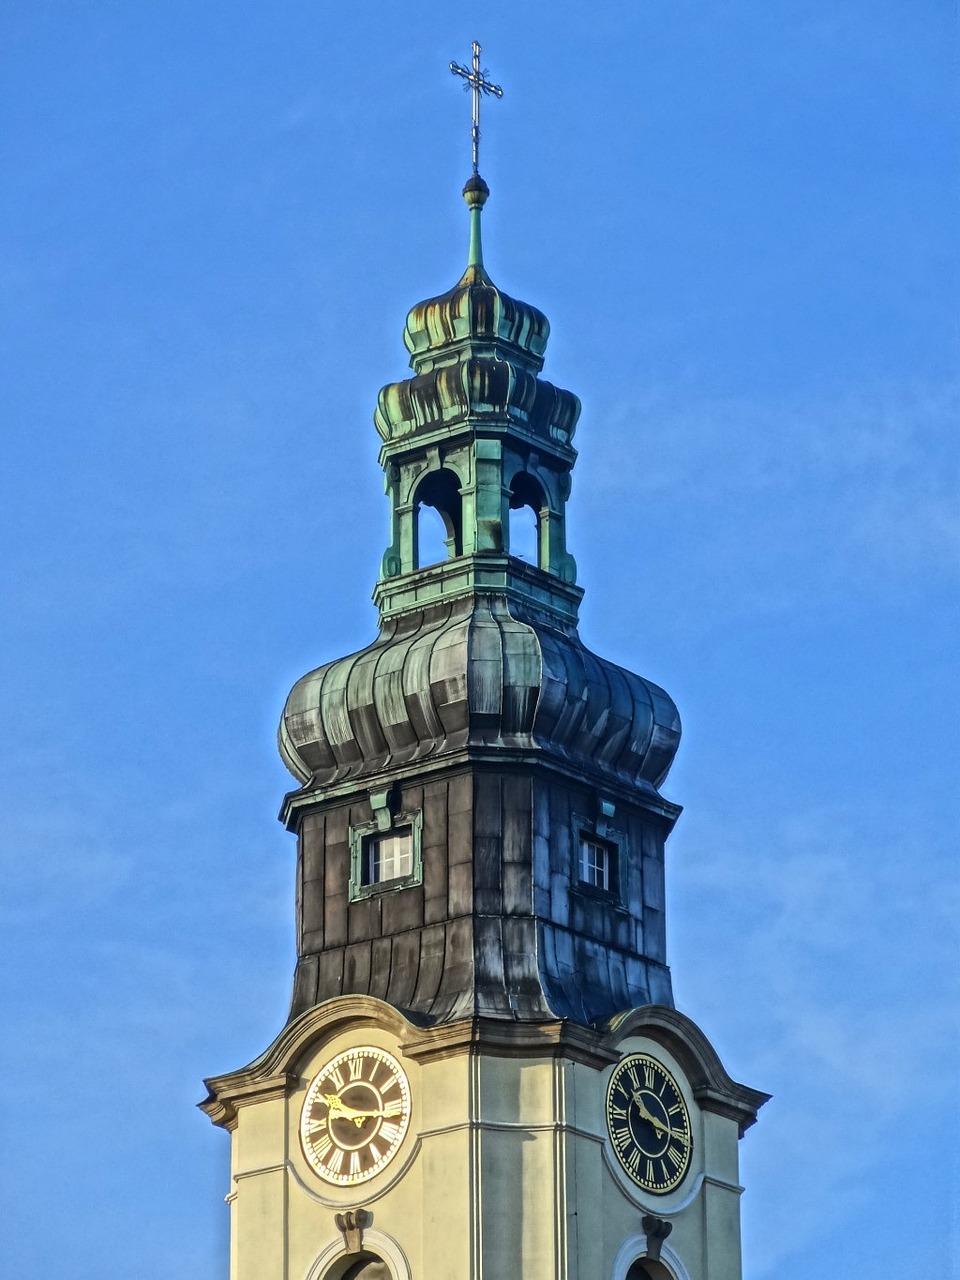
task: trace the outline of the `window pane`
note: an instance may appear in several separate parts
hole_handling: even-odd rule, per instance
[[[599,841],[581,835],[580,843],[579,876],[581,881],[604,890],[610,890],[610,864],[611,860],[609,847]]]
[[[408,829],[402,831],[369,838],[364,848],[362,874],[362,884],[376,884],[409,876],[413,870],[413,851],[412,832]]]

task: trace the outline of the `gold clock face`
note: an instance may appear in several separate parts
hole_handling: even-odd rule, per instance
[[[409,1128],[411,1106],[409,1085],[400,1064],[388,1052],[372,1047],[354,1047],[339,1054],[322,1067],[309,1086],[300,1115],[300,1139],[305,1158],[319,1177],[333,1184],[345,1186],[364,1182],[379,1173],[395,1156]]]
[[[645,1054],[631,1054],[622,1059],[612,1073],[607,1092],[606,1117],[609,1136],[618,1160],[630,1179],[645,1190],[654,1194],[667,1194],[680,1185],[689,1170],[693,1146],[690,1118],[681,1090],[671,1073],[655,1059]]]

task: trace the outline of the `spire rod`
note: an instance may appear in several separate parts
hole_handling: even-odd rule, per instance
[[[449,64],[450,71],[464,79],[464,90],[472,90],[472,172],[474,177],[479,177],[480,107],[481,95],[485,94],[498,98],[503,98],[503,88],[487,79],[489,72],[485,69],[481,70],[480,63],[481,45],[476,41],[472,41],[472,67],[468,68],[454,61]]]

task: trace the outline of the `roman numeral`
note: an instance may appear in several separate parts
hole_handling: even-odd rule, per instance
[[[669,1160],[675,1170],[679,1169],[683,1162],[683,1152],[677,1147],[671,1145],[667,1150],[665,1154],[665,1159]]]
[[[359,1055],[348,1060],[347,1066],[350,1080],[355,1081],[363,1078],[363,1071],[364,1061]]]
[[[668,1114],[672,1116],[682,1114],[683,1110],[682,1104],[678,1103],[668,1109]]]
[[[400,1126],[389,1121],[384,1121],[381,1127],[380,1132],[388,1144],[392,1144],[399,1136],[401,1131]]]
[[[650,1183],[654,1183],[654,1169],[652,1160],[648,1158],[646,1162],[646,1167],[645,1180]]]
[[[381,1153],[375,1142],[371,1141],[368,1145],[368,1151],[372,1162],[375,1163],[379,1161],[381,1157]]]
[[[332,1173],[339,1174],[341,1168],[343,1163],[344,1155],[343,1149],[335,1148],[326,1164]]]
[[[342,1090],[345,1084],[345,1079],[338,1068],[334,1068],[330,1073],[330,1077],[334,1083],[337,1091]]]
[[[614,1140],[620,1145],[625,1145],[631,1140],[630,1129],[626,1126],[614,1126]]]
[[[640,1084],[638,1073],[634,1064],[631,1064],[627,1069],[627,1074],[632,1081],[634,1088],[639,1088]]]
[[[350,1152],[349,1171],[350,1175],[357,1175],[360,1171],[360,1157],[357,1151]]]
[[[629,1167],[635,1174],[638,1173],[641,1155],[637,1148],[633,1148],[627,1155],[626,1159]]]
[[[316,1155],[321,1160],[325,1160],[328,1152],[333,1148],[333,1142],[328,1134],[324,1134],[320,1140],[312,1145]]]
[[[655,1070],[653,1066],[649,1064],[644,1064],[643,1066],[644,1084],[646,1088],[651,1089],[654,1087],[655,1077]]]
[[[610,1109],[610,1113],[613,1118],[616,1119],[626,1120],[627,1116],[627,1112],[625,1108],[620,1106],[612,1105]]]

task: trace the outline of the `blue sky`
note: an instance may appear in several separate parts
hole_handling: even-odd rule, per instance
[[[387,533],[372,414],[379,385],[405,373],[400,333],[407,307],[455,282],[465,261],[468,103],[445,68],[477,39],[506,96],[484,118],[485,258],[495,280],[551,317],[547,375],[583,399],[569,537],[586,591],[581,635],[592,647],[666,686],[679,704],[686,734],[665,792],[686,807],[669,847],[669,941],[677,1001],[711,1036],[733,1076],[776,1095],[741,1146],[746,1277],[957,1275],[958,1125],[957,288],[957,11],[944,0],[655,0],[632,4],[152,4],[9,0],[0,13],[2,339],[0,792],[4,1271],[38,1278],[212,1280],[226,1275],[227,1139],[194,1110],[203,1077],[248,1062],[280,1029],[292,980],[293,844],[273,817],[289,785],[272,740],[285,692],[302,672],[373,638],[371,591]]]

